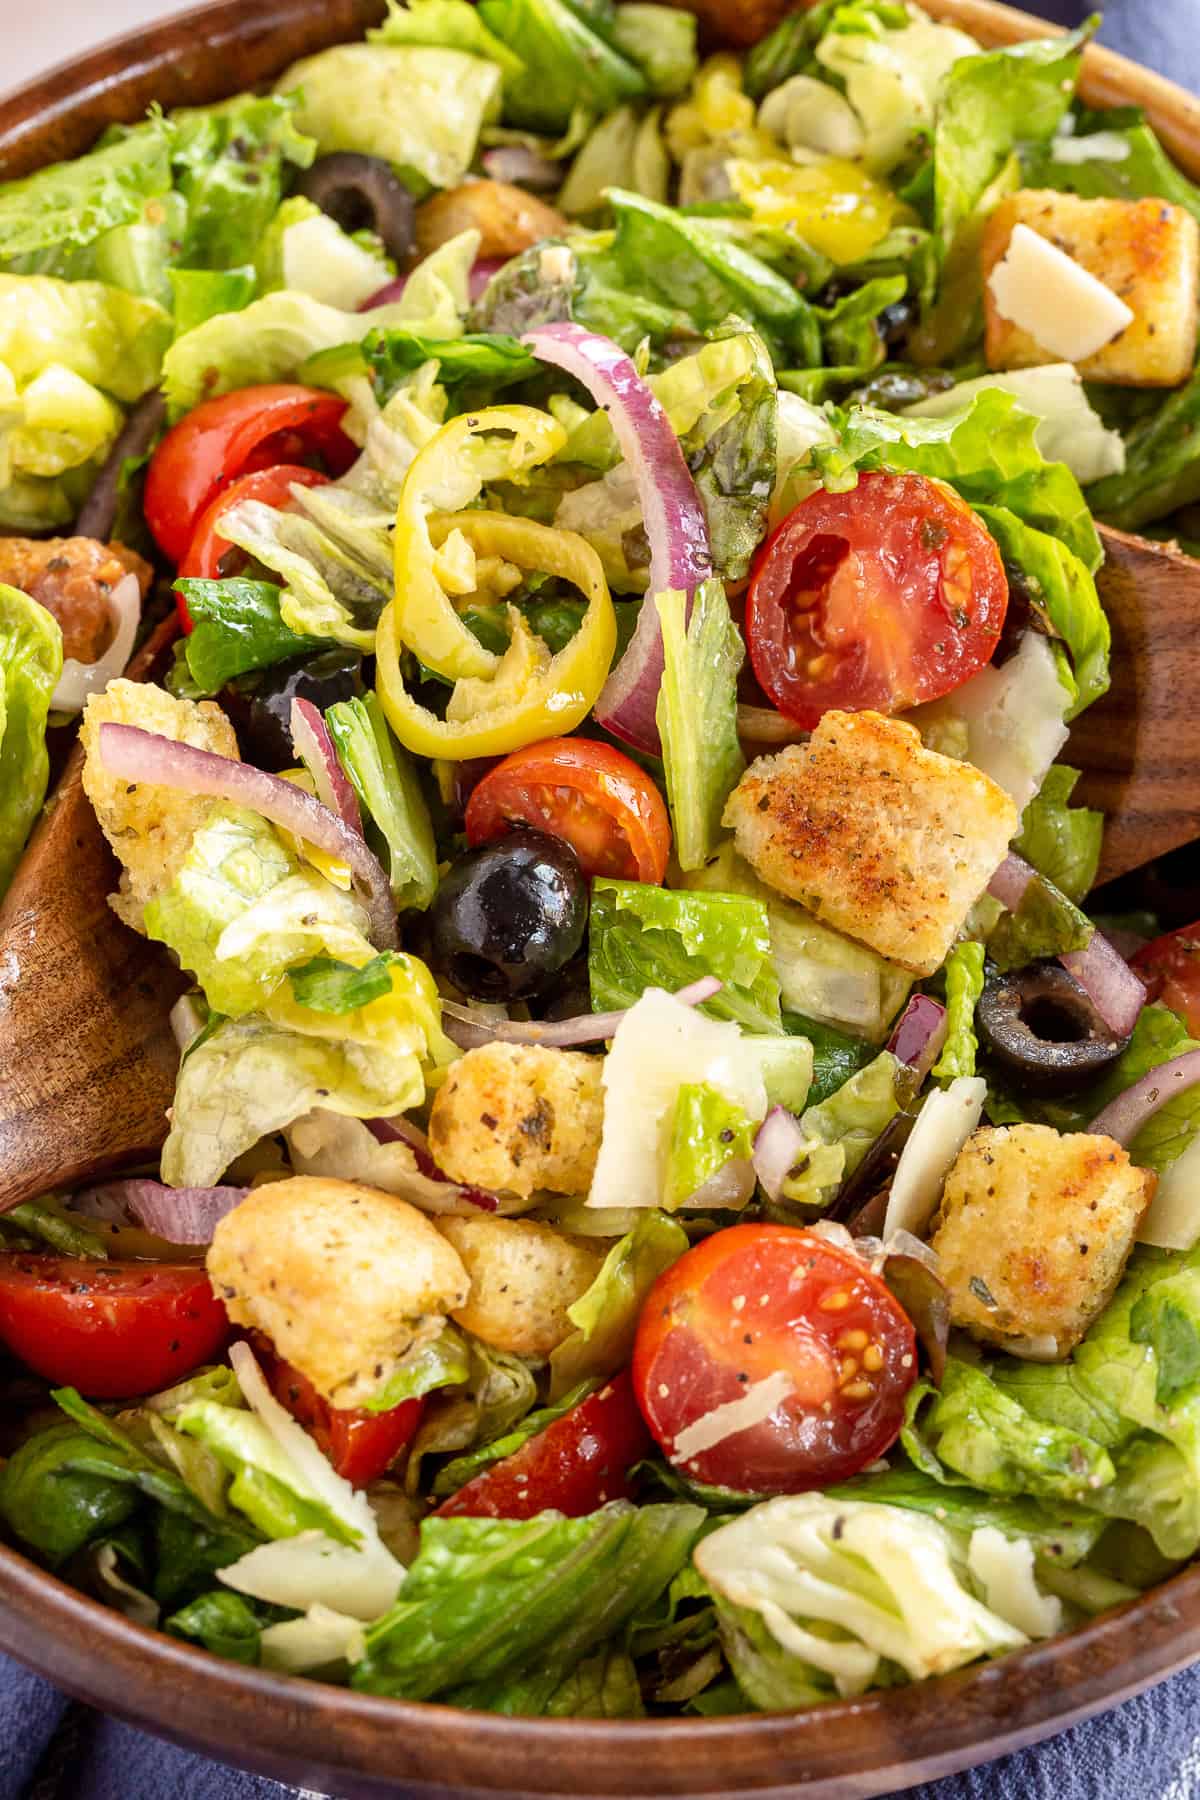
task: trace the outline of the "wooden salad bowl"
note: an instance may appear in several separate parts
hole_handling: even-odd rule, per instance
[[[617,1721],[519,1719],[379,1698],[240,1665],[131,1623],[0,1545],[0,1646],[86,1702],[216,1758],[351,1800],[359,1796],[688,1796],[860,1800],[959,1770],[1045,1738],[1200,1659],[1200,1565],[1073,1633],[952,1675],[798,1713],[705,1720]],[[0,105],[0,179],[85,151],[106,125],[139,117],[150,104],[203,104],[271,79],[292,60],[359,34],[384,13],[381,0],[221,0],[64,65]],[[1176,843],[1200,831],[1200,749],[1175,734],[1137,790],[1130,772],[1131,745],[1148,755],[1173,686],[1188,687],[1183,658],[1200,613],[1195,564],[1110,532],[1107,604],[1114,618],[1117,657],[1140,659],[1150,635],[1170,634],[1172,675],[1142,671],[1107,716],[1094,708],[1085,749],[1094,798],[1119,811],[1126,839],[1109,840],[1109,868],[1129,867],[1166,846],[1159,818],[1172,813]],[[1080,90],[1092,105],[1140,104],[1181,166],[1200,179],[1200,101],[1111,52],[1089,49]],[[127,995],[126,1050],[135,1063],[139,1036],[146,1047],[141,1103],[148,1108],[169,1096],[171,1058],[160,1015],[171,989],[165,974],[146,975],[147,950],[130,938],[126,952],[85,973],[97,993]],[[33,849],[63,861],[58,893],[105,865],[98,830],[78,800],[69,776]],[[991,0],[922,0],[930,14],[958,23],[986,44],[1008,43],[1055,29]],[[0,1053],[0,1184],[8,1177],[3,1124],[22,1048],[0,968],[0,1021],[10,1046]],[[86,951],[87,938],[56,936],[52,887],[49,904],[29,928],[60,956]],[[761,27],[773,0],[740,0],[731,10],[743,26]],[[1153,583],[1142,578],[1147,555],[1160,557]],[[698,13],[711,16],[718,0],[693,0]]]

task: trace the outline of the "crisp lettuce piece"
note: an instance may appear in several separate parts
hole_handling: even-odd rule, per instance
[[[757,900],[734,894],[671,891],[643,884],[597,879],[593,884],[589,942],[589,983],[594,1011],[616,1010],[632,1005],[648,987],[661,986],[672,992],[706,975],[715,975],[726,985],[700,1009],[713,1018],[732,1020],[753,1032],[781,1032],[778,983],[773,969],[766,908]]]
[[[505,85],[504,121],[542,131],[563,131],[580,107],[597,116],[608,112],[623,101],[641,96],[648,86],[641,70],[590,24],[583,8],[572,8],[562,0],[480,0],[479,13],[489,31],[504,42],[524,64],[523,74]]]
[[[282,203],[260,241],[254,254],[260,294],[282,289],[305,293],[325,304],[348,311],[355,310],[394,276],[394,264],[382,254],[381,248],[374,253],[345,232],[333,218],[299,194]]]
[[[607,207],[607,189],[616,186],[662,203],[668,199],[670,164],[648,163],[644,155],[647,127],[661,149],[657,118],[653,113],[642,119],[634,105],[624,105],[605,116],[588,135],[574,159],[556,199],[557,210],[574,219],[602,213]]]
[[[785,1015],[785,1025],[789,1033],[802,1033],[811,1044],[813,1052],[813,1073],[808,1101],[814,1105],[827,1098],[851,1077],[874,1059],[875,1047],[861,1038],[841,1032],[819,1021],[792,1013]]]
[[[84,156],[44,168],[28,177],[0,185],[0,263],[11,272],[74,276],[84,273],[77,266],[77,252],[92,248],[105,234],[141,221],[147,204],[169,193],[172,182],[170,159],[171,130],[160,116],[155,118]]]
[[[394,1608],[367,1632],[367,1654],[352,1672],[352,1685],[361,1691],[422,1699],[453,1695],[455,1704],[471,1704],[474,1693],[499,1680],[506,1683],[536,1672],[547,1691],[544,1699],[531,1692],[525,1703],[536,1712],[588,1654],[649,1607],[684,1565],[705,1518],[702,1509],[683,1503],[637,1507],[619,1501],[583,1518],[569,1519],[543,1513],[528,1521],[433,1517],[421,1526],[421,1548]]]
[[[1105,815],[1093,809],[1069,806],[1080,772],[1062,764],[1055,764],[1049,771],[1039,793],[1023,809],[1020,835],[1014,841],[1014,849],[1070,899],[1080,905],[1095,882],[1102,842]]]
[[[641,70],[650,93],[658,98],[670,98],[686,92],[698,68],[696,16],[691,13],[668,6],[647,3],[643,0],[627,0],[614,8],[611,22],[610,41],[626,58]]]
[[[1152,128],[1135,115],[1133,123],[1124,123],[1127,116],[1107,111],[1090,114],[1081,122],[1098,129],[1054,136],[1037,151],[1023,153],[1026,186],[1072,192],[1086,198],[1115,198],[1132,201],[1147,197],[1164,200],[1188,210],[1200,221],[1200,189],[1185,176],[1167,154]]]
[[[1047,462],[1063,461],[1082,485],[1124,471],[1126,455],[1121,433],[1107,427],[1090,402],[1080,374],[1069,362],[1034,368],[992,373],[959,383],[902,409],[907,417],[943,417],[960,411],[976,394],[994,388],[1011,394],[1023,410],[1039,418],[1034,443]]]
[[[437,188],[451,187],[460,182],[472,163],[481,129],[498,111],[502,71],[494,64],[458,50],[421,45],[372,42],[339,45],[293,64],[276,82],[276,93],[297,95],[296,128],[316,138],[321,155],[350,150],[382,158]]]
[[[1036,961],[1087,948],[1094,931],[1091,921],[1044,876],[1037,874],[1028,884],[1015,911],[1005,912],[987,938],[988,956],[1001,972]]]
[[[1052,1426],[1025,1411],[1018,1401],[998,1388],[983,1370],[950,1356],[939,1387],[927,1381],[912,1389],[907,1400],[902,1441],[917,1467],[941,1480],[954,1480],[944,1472],[948,1469],[983,1491],[1086,1503],[1094,1489],[1106,1486],[1116,1475],[1105,1447],[1066,1426]]]
[[[1018,569],[1035,602],[1044,609],[1050,625],[1066,645],[1075,693],[1065,715],[1070,720],[1108,691],[1111,630],[1086,563],[1054,535],[1029,524],[1006,505],[981,504],[976,508],[1008,563]],[[1065,673],[1060,659],[1060,677]]]
[[[0,584],[0,898],[8,887],[45,796],[49,770],[45,738],[50,701],[62,671],[62,635],[56,619],[46,609],[15,588]]]
[[[496,1682],[471,1687],[469,1705],[502,1714],[521,1716],[535,1714],[547,1717],[580,1718],[644,1718],[646,1711],[636,1667],[628,1651],[617,1641],[611,1641],[584,1658],[566,1675],[553,1684],[541,1671],[532,1671],[512,1681],[499,1677]]]
[[[523,74],[525,65],[509,46],[487,28],[477,7],[468,0],[408,0],[404,5],[398,0],[388,0],[388,16],[381,25],[368,32],[368,41],[388,45],[423,45],[458,50],[496,63],[508,84]]]
[[[664,668],[657,713],[677,859],[684,870],[699,870],[713,854],[721,835],[724,804],[746,766],[737,734],[737,680],[746,652],[731,617],[722,582],[712,579],[701,584],[692,600],[689,619],[687,596],[675,590],[654,596],[662,631]]]
[[[221,1022],[189,1052],[180,1068],[172,1111],[172,1124],[162,1157],[163,1179],[173,1186],[213,1186],[233,1161],[265,1137],[280,1131],[316,1107],[364,1119],[401,1113],[420,1103],[426,1091],[417,1032],[412,1033],[413,1048],[405,1048],[399,1038],[391,1047],[303,1033],[254,1014]],[[319,1022],[327,1015],[310,1015]]]
[[[280,612],[281,590],[275,584],[239,577],[221,580],[183,579],[176,582],[175,589],[186,601],[194,627],[184,640],[184,655],[191,678],[201,692],[213,694],[238,675],[320,650],[322,641],[295,633],[283,622]]]
[[[0,360],[22,388],[54,362],[103,392],[125,403],[136,401],[156,382],[171,335],[170,317],[158,303],[94,281],[61,281],[50,277],[0,275]]]
[[[816,62],[844,84],[846,96],[864,127],[863,160],[869,171],[885,174],[919,153],[932,134],[944,76],[964,58],[978,54],[975,40],[950,25],[939,24],[921,14],[901,15],[902,23],[893,23],[880,7],[871,4],[839,7],[813,50]]]
[[[977,1528],[990,1526],[1012,1539],[1028,1541],[1039,1559],[1039,1568],[1073,1569],[1089,1556],[1107,1525],[1095,1512],[1078,1505],[1024,1495],[1003,1495],[956,1483],[947,1486],[944,1471],[936,1477],[900,1459],[890,1467],[826,1489],[826,1498],[867,1500],[931,1515],[957,1535],[968,1536]]]
[[[780,372],[780,385],[813,403],[852,383],[860,383],[887,359],[887,347],[878,322],[883,311],[904,298],[908,288],[908,277],[902,273],[876,277],[836,299],[829,307],[812,306],[812,315],[820,330],[825,367],[808,370],[787,370]]]
[[[1126,439],[1125,471],[1093,483],[1087,491],[1087,501],[1098,516],[1124,530],[1136,531],[1180,508],[1200,500],[1200,456],[1196,455],[1197,424],[1200,419],[1200,370],[1185,384],[1167,395],[1155,409],[1133,426]]]
[[[396,907],[423,910],[431,903],[438,884],[437,855],[432,824],[413,761],[392,736],[375,693],[330,705],[324,716],[339,759],[365,813],[369,836],[381,840],[374,847],[382,851]]]
[[[217,315],[240,312],[255,299],[258,287],[256,272],[250,264],[238,268],[216,271],[171,269],[168,273],[168,282],[175,322],[174,337],[178,339]]]
[[[205,1445],[232,1477],[227,1499],[266,1537],[292,1537],[302,1531],[317,1531],[344,1544],[354,1541],[346,1526],[311,1489],[259,1419],[245,1409],[233,1408],[212,1401],[198,1400],[183,1409],[178,1418],[179,1430]]]
[[[389,1377],[383,1387],[366,1405],[366,1411],[386,1412],[405,1401],[419,1397],[438,1388],[466,1383],[471,1373],[471,1353],[466,1340],[453,1326],[446,1326],[439,1335],[406,1356]]]
[[[1028,1636],[974,1597],[963,1544],[935,1520],[891,1506],[804,1493],[764,1502],[705,1536],[696,1547],[695,1563],[715,1596],[725,1649],[736,1677],[755,1704],[777,1708],[805,1692],[814,1698],[849,1697],[902,1674],[915,1681],[1024,1644]]]
[[[94,386],[58,362],[46,365],[20,393],[10,371],[0,363],[0,465],[6,481],[23,477],[55,479],[103,458],[119,433],[124,419],[120,409]]]
[[[100,462],[94,459],[60,476],[47,478],[15,474],[7,487],[0,487],[0,530],[19,535],[39,535],[71,525],[89,494],[100,471]]]
[[[670,1137],[663,1204],[669,1212],[676,1210],[732,1160],[751,1158],[756,1122],[711,1083],[682,1083],[677,1094]]]
[[[370,380],[377,403],[383,408],[415,372],[431,361],[437,364],[437,381],[448,390],[466,384],[490,392],[530,378],[537,370],[536,360],[515,338],[500,334],[477,333],[441,338],[421,334],[417,331],[395,328],[371,333],[357,346],[345,346],[313,357],[300,371],[301,380],[345,392],[351,380],[362,375]],[[451,295],[457,321],[459,292],[456,286]],[[408,299],[407,289],[400,306]]]
[[[592,1284],[567,1310],[575,1330],[550,1355],[550,1400],[557,1401],[584,1380],[611,1377],[628,1362],[641,1309],[654,1281],[688,1249],[688,1240],[681,1226],[662,1211],[650,1208],[639,1217],[634,1227],[611,1248]]]
[[[944,1046],[932,1072],[936,1080],[947,1086],[956,1078],[974,1076],[978,1043],[974,1027],[975,1006],[983,990],[985,950],[981,942],[965,941],[954,947],[945,965],[947,1028]]]
[[[397,959],[394,952],[383,952],[359,967],[329,957],[318,956],[299,966],[290,968],[287,973],[292,994],[299,1004],[314,1010],[337,1014],[352,1012],[391,992],[393,967]]]
[[[283,581],[279,605],[281,621],[294,635],[328,639],[365,652],[373,650],[375,624],[392,595],[393,579],[384,533],[377,529],[333,534],[323,527],[330,514],[319,504],[321,523],[309,515],[314,509],[285,511],[248,498],[231,507],[220,520],[219,535],[242,549]],[[341,528],[345,516],[338,512],[335,523]]]
[[[236,268],[253,260],[255,249],[282,199],[285,166],[309,168],[317,153],[317,144],[301,129],[294,100],[275,95],[242,94],[209,108],[179,110],[170,115],[174,185],[187,205],[187,222],[179,252],[179,262],[186,267],[220,270]]]
[[[241,1595],[230,1592],[213,1591],[198,1596],[163,1621],[163,1628],[168,1634],[198,1642],[212,1654],[252,1666],[259,1663],[264,1624],[263,1611]]]
[[[806,1138],[781,1189],[785,1201],[808,1207],[825,1207],[832,1200],[843,1179],[855,1172],[877,1137],[900,1108],[896,1081],[902,1067],[889,1051],[882,1052],[826,1098],[808,1107],[799,1122]]]
[[[715,571],[729,581],[741,581],[749,572],[752,558],[766,531],[767,511],[776,476],[778,443],[778,396],[772,360],[763,340],[740,321],[731,317],[715,329],[711,343],[696,355],[664,372],[655,386],[665,391],[667,408],[705,511]],[[684,383],[697,380],[702,394],[687,393]],[[689,424],[688,420],[701,396],[706,404]]]

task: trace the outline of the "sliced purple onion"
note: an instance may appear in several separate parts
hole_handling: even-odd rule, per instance
[[[784,1183],[805,1145],[805,1137],[797,1117],[779,1104],[771,1109],[756,1135],[752,1160],[757,1179],[770,1199],[777,1200],[781,1195]]]
[[[886,1047],[902,1063],[911,1068],[918,1081],[922,1081],[932,1068],[944,1045],[947,1029],[946,1007],[930,996],[917,994],[911,998],[896,1025]]]
[[[171,1188],[151,1179],[135,1178],[104,1183],[81,1191],[70,1198],[71,1209],[90,1218],[122,1225],[137,1225],[173,1244],[206,1244],[211,1241],[217,1223],[241,1203],[250,1190],[244,1187]]]
[[[473,303],[479,299],[496,273],[503,267],[506,259],[499,257],[483,257],[476,259],[468,275],[468,296]]]
[[[1149,1119],[1178,1094],[1200,1082],[1200,1048],[1185,1053],[1155,1068],[1118,1096],[1093,1119],[1088,1129],[1092,1133],[1109,1136],[1127,1147]]]
[[[409,277],[406,273],[387,283],[363,301],[357,309],[360,314],[372,311],[383,306],[397,302],[401,299],[408,283]]]
[[[553,191],[562,184],[563,172],[561,164],[524,145],[508,145],[491,148],[483,153],[481,161],[486,174],[493,180],[524,187],[537,191]]]
[[[443,999],[443,1027],[447,1035],[462,1050],[476,1049],[496,1041],[561,1048],[604,1041],[613,1037],[630,1009],[581,1015],[570,1019],[551,1021],[483,1021],[468,1007]],[[720,991],[723,984],[718,978],[710,976],[701,978],[676,992],[674,998],[689,1006],[699,1005]]]
[[[395,910],[386,873],[361,836],[349,828],[335,813],[291,782],[248,765],[133,726],[105,722],[99,732],[100,757],[108,773],[131,782],[143,782],[230,801],[247,807],[308,843],[347,863],[361,890],[370,922],[372,939],[378,948],[397,949],[399,943]]]
[[[1141,982],[1102,933],[1094,928],[1091,940],[1084,950],[1063,953],[1058,959],[1088,995],[1104,1022],[1119,1036],[1129,1036],[1147,998]],[[988,892],[1011,911],[1017,910],[1027,887],[1037,872],[1019,856],[1010,853],[988,884]]]
[[[291,704],[290,727],[293,750],[312,778],[316,789],[317,798],[351,830],[363,837],[363,825],[357,796],[339,761],[333,741],[320,710],[308,698],[294,697]]]
[[[64,660],[60,677],[50,700],[51,711],[75,713],[81,710],[90,696],[103,691],[109,681],[123,674],[134,648],[142,611],[142,593],[138,577],[130,572],[115,583],[107,596],[113,633],[109,646],[94,663],[88,664],[69,658]]]
[[[594,710],[598,722],[626,742],[647,753],[658,754],[661,748],[656,713],[664,663],[660,624],[652,597],[668,590],[682,590],[690,601],[698,585],[713,573],[706,517],[681,449],[664,410],[625,352],[609,339],[568,321],[538,326],[520,338],[536,357],[576,378],[609,416],[621,453],[636,483],[651,553],[647,603],[642,607],[635,632],[619,664],[610,674]]]

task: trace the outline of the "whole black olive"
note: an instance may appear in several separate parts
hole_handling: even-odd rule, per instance
[[[587,886],[574,851],[564,841],[533,829],[519,828],[462,856],[444,879],[428,916],[432,961],[459,989],[472,997],[493,1002],[532,995],[546,989],[581,947],[588,914]]]
[[[1026,1090],[1039,1095],[1061,1094],[1086,1084],[1114,1062],[1130,1039],[1113,1032],[1099,1015],[1086,992],[1060,964],[1048,960],[1005,974],[994,974],[985,984],[976,1009],[976,1023],[993,1059],[1018,1079]]]
[[[415,248],[413,197],[385,160],[357,153],[341,152],[318,158],[300,179],[297,189],[349,233],[368,228],[376,233],[391,256],[401,263],[409,260]]]
[[[233,720],[243,754],[257,766],[272,772],[293,766],[296,760],[291,741],[290,717],[293,698],[307,698],[323,711],[332,704],[362,694],[361,657],[356,651],[338,648],[282,662],[227,690],[224,701]]]

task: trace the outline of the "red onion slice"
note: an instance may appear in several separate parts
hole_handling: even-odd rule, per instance
[[[752,1159],[757,1178],[770,1199],[778,1200],[785,1181],[806,1141],[798,1119],[784,1107],[777,1105],[771,1109],[756,1135]]]
[[[333,741],[319,709],[308,699],[296,697],[292,701],[290,723],[293,750],[313,779],[319,801],[339,817],[347,827],[362,837],[363,831],[362,820],[357,796],[339,761]]]
[[[922,1081],[932,1068],[944,1044],[947,1030],[946,1008],[931,996],[917,995],[911,998],[897,1023],[887,1044],[887,1049],[902,1063],[911,1068],[918,1081]]]
[[[1088,995],[1104,1022],[1118,1035],[1129,1036],[1147,998],[1142,983],[1100,931],[1094,929],[1090,942],[1084,950],[1065,953],[1058,959]],[[988,884],[988,892],[1013,912],[1018,908],[1029,882],[1036,877],[1036,871],[1018,856],[1010,853]]]
[[[1118,1096],[1094,1118],[1088,1128],[1091,1133],[1110,1136],[1127,1147],[1149,1119],[1178,1094],[1200,1082],[1200,1048],[1186,1052],[1155,1068]]]
[[[516,145],[494,147],[482,153],[481,162],[487,175],[493,180],[540,191],[552,191],[562,184],[563,170],[561,165],[527,146]]]
[[[73,1195],[69,1203],[72,1209],[90,1218],[122,1225],[138,1225],[168,1242],[178,1244],[208,1244],[212,1239],[216,1224],[242,1202],[250,1190],[244,1187],[171,1188],[151,1179],[133,1178],[98,1185]]]
[[[357,309],[360,314],[369,312],[386,305],[394,303],[400,300],[408,284],[409,277],[406,273],[387,283],[364,300]]]
[[[465,1051],[498,1041],[561,1048],[604,1041],[613,1037],[630,1009],[582,1015],[559,1021],[482,1021],[469,1008],[443,998],[443,1029],[455,1044]],[[710,976],[701,978],[676,992],[674,998],[689,1006],[695,1006],[713,997],[724,985],[718,978]]]
[[[99,732],[101,760],[109,773],[132,782],[144,782],[231,801],[249,808],[302,840],[347,863],[360,888],[370,921],[372,939],[378,948],[397,949],[399,944],[395,909],[385,871],[359,834],[350,829],[335,813],[291,782],[248,765],[133,726],[105,722]]]
[[[619,664],[610,674],[594,710],[598,722],[637,749],[657,755],[661,749],[655,712],[664,664],[660,625],[652,597],[667,590],[682,590],[690,600],[697,586],[713,573],[706,517],[681,449],[664,410],[627,355],[609,339],[573,323],[557,322],[537,327],[520,338],[535,356],[577,379],[609,417],[623,457],[636,483],[651,553],[648,594],[631,641]]]
[[[133,651],[142,610],[141,586],[136,575],[127,573],[114,585],[107,596],[113,633],[109,646],[94,663],[86,664],[71,658],[64,660],[60,677],[50,701],[51,711],[73,713],[81,710],[90,696],[103,691],[109,681],[123,674]]]

